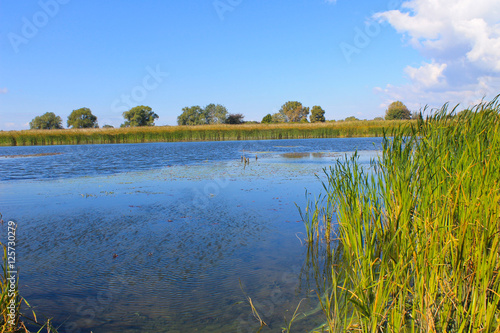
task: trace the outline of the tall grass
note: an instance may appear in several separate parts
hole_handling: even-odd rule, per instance
[[[370,169],[362,168],[356,155],[338,162],[326,172],[327,207],[312,205],[319,213],[308,212],[316,221],[307,223],[320,224],[326,213],[337,219],[336,239],[332,250],[331,281],[329,289],[318,294],[325,321],[314,332],[500,332],[500,106],[496,99],[489,103],[483,103],[455,117],[450,117],[446,106],[426,120],[407,124],[394,130],[384,137],[381,157],[372,161]]]
[[[8,274],[7,249],[1,242],[0,246],[2,249],[2,259],[0,279],[0,287],[1,291],[0,302],[0,310],[1,314],[0,321],[0,332],[15,332],[19,326],[19,312],[21,304],[18,289],[18,282],[17,275],[14,275],[12,281],[8,278],[12,277]]]
[[[36,313],[31,310],[31,316],[29,317],[21,313],[21,309],[23,306],[30,308],[29,304],[24,298],[20,296],[18,287],[19,277],[18,272],[14,275],[9,274],[8,264],[7,247],[0,242],[0,247],[2,250],[2,258],[0,268],[0,333],[31,333],[27,326],[34,326],[38,328],[38,332],[46,331],[47,332],[57,333],[57,329],[52,324],[50,319],[49,319],[43,323],[38,323]],[[9,278],[14,277],[16,283],[11,283],[14,281]],[[25,326],[25,321],[28,323]]]
[[[142,127],[107,129],[82,129],[46,130],[0,131],[0,146],[56,145],[69,144],[133,143],[155,142],[202,141],[247,140],[280,139],[319,138],[352,137],[379,137],[383,135],[384,130],[398,126],[402,121],[357,121],[351,122],[300,124],[259,124],[225,125]]]

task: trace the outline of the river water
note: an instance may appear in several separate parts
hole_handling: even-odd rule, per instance
[[[381,147],[381,138],[349,138],[344,139],[271,140],[263,141],[167,143],[108,145],[14,147],[0,147],[0,212],[5,222],[12,220],[18,224],[16,250],[20,290],[40,318],[50,318],[66,332],[255,332],[260,323],[254,318],[247,297],[251,297],[253,303],[268,326],[262,332],[279,332],[302,299],[299,312],[304,313],[292,326],[299,331],[310,330],[323,322],[315,290],[322,277],[309,271],[308,249],[303,240],[305,229],[296,206],[306,207],[306,193],[313,197],[322,191],[323,169],[358,149],[361,163],[368,163]],[[5,243],[7,228],[7,223],[1,226],[0,240]],[[249,159],[249,165],[241,161],[242,155]]]

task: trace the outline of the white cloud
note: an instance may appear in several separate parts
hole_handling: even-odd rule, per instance
[[[485,98],[487,100],[499,93],[498,87],[500,87],[500,77],[487,76],[477,77],[477,80],[468,84],[463,84],[458,88],[446,86],[446,89],[426,89],[413,83],[400,86],[394,86],[389,84],[384,88],[374,88],[375,92],[380,93],[383,97],[383,101],[379,107],[386,109],[389,104],[396,100],[404,101],[408,108],[413,111],[417,111],[426,106],[433,108],[440,108],[445,102],[449,102],[452,107],[459,103],[463,107],[468,107],[476,104]]]
[[[397,96],[402,100],[411,100],[414,105],[417,101],[443,104],[446,100],[455,103],[467,103],[479,100],[484,96],[491,97],[500,92],[500,13],[500,0],[411,0],[403,3],[401,9],[377,13],[374,17],[380,21],[386,21],[396,29],[410,45],[420,51],[430,61],[417,68],[408,66],[405,71],[411,83],[398,87],[390,85],[383,89],[376,89],[390,98]]]
[[[0,94],[4,94],[8,93],[8,89],[6,88],[0,88]]]
[[[443,76],[443,71],[447,68],[447,64],[427,63],[418,68],[413,67],[409,66],[405,68],[405,71],[413,82],[423,88],[429,88],[439,86],[446,84],[444,74]]]

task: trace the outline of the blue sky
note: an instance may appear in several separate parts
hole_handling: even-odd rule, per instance
[[[500,2],[487,0],[412,0],[405,2],[394,0],[346,1],[300,0],[236,0],[106,1],[46,0],[34,1],[0,0],[0,130],[26,129],[33,118],[46,112],[53,112],[62,117],[64,125],[72,110],[88,106],[97,117],[100,125],[109,124],[119,126],[123,121],[122,112],[136,105],[149,105],[160,116],[156,125],[174,125],[183,107],[213,103],[225,105],[230,113],[243,113],[246,120],[261,120],[266,114],[276,112],[288,100],[298,100],[306,106],[320,105],[325,109],[327,119],[343,119],[349,116],[368,119],[384,115],[386,106],[394,100],[402,100],[413,112],[426,104],[436,108],[446,102],[468,105],[486,97],[491,98],[500,92]]]

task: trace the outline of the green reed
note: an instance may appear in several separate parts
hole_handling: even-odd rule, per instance
[[[0,314],[0,333],[30,333],[30,330],[27,328],[23,319],[39,327],[38,332],[46,331],[47,332],[57,333],[57,329],[52,324],[50,319],[49,319],[43,323],[38,323],[36,313],[31,309],[31,317],[24,315],[21,311],[22,305],[30,309],[31,308],[29,304],[24,298],[20,296],[18,287],[19,277],[18,270],[15,275],[9,274],[8,264],[7,247],[0,242],[0,246],[3,250],[3,254],[0,271]],[[15,283],[11,280],[12,275]]]
[[[209,141],[248,140],[291,139],[318,138],[354,137],[381,137],[385,130],[398,126],[404,121],[358,121],[354,122],[337,122],[304,124],[300,123],[265,124],[219,125],[187,126],[163,126],[104,129],[81,129],[45,130],[0,131],[0,146],[60,145],[83,144],[133,143],[156,142]]]
[[[0,310],[1,314],[0,321],[0,332],[15,332],[17,327],[19,327],[19,312],[21,303],[18,291],[18,283],[17,274],[13,275],[13,280],[10,280],[11,276],[8,272],[8,263],[7,248],[0,242],[3,252],[3,258],[1,267],[0,286],[1,291],[0,304]]]
[[[357,155],[338,162],[326,172],[326,198],[321,205],[309,204],[315,211],[308,211],[307,230],[321,223],[324,215],[333,214],[338,223],[331,253],[331,285],[327,292],[317,293],[326,322],[314,332],[500,332],[500,106],[496,99],[489,103],[482,103],[468,111],[455,115],[455,110],[449,113],[446,106],[425,120],[402,125],[384,136],[381,156],[371,162],[370,168],[360,166]]]

